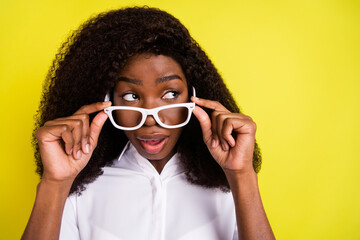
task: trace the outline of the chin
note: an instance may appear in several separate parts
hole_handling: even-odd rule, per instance
[[[138,149],[138,152],[145,158],[149,160],[159,161],[164,160],[169,160],[175,153],[175,151],[168,150],[166,149],[161,150],[163,151],[153,153],[153,152],[150,153],[146,151],[143,149],[142,148],[140,152]]]
[[[154,147],[153,149],[145,148],[144,147],[142,144],[137,141],[134,145],[134,141],[133,144],[139,153],[140,155],[149,160],[158,161],[165,160],[169,160],[175,153],[175,146],[168,146],[164,144],[163,148],[157,149]]]

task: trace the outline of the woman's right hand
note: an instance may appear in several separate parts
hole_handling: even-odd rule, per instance
[[[101,111],[107,107],[111,106],[111,102],[100,102],[83,106],[71,116],[57,119],[46,122],[43,127],[41,127],[37,130],[36,135],[40,149],[41,159],[43,164],[44,170],[42,178],[43,180],[59,182],[66,181],[73,181],[78,174],[87,164],[96,146],[100,132],[108,116],[104,111]],[[94,113],[100,111],[97,115],[96,115],[89,126],[89,114]]]

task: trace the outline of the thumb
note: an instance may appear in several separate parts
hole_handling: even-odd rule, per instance
[[[93,149],[96,147],[98,140],[99,135],[104,124],[108,117],[108,116],[104,111],[100,111],[94,118],[90,126],[90,142]]]
[[[208,115],[201,107],[198,106],[197,105],[193,111],[194,116],[195,115],[199,122],[202,130],[203,135],[203,139],[206,144],[210,146],[211,145],[212,135],[211,125],[211,121]]]

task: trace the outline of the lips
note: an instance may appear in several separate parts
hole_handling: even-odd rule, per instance
[[[142,135],[144,136],[137,137],[145,151],[151,154],[156,154],[162,151],[168,139],[168,136],[162,135]]]

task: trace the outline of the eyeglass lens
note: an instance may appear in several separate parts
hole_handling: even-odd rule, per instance
[[[163,124],[171,126],[178,125],[184,123],[187,119],[189,112],[188,108],[187,107],[183,107],[179,106],[181,107],[175,107],[164,109],[158,112],[158,116],[160,120]],[[134,127],[139,125],[142,120],[142,113],[138,111],[134,110],[128,110],[118,109],[112,111],[113,117],[116,123],[117,124],[122,127]]]

